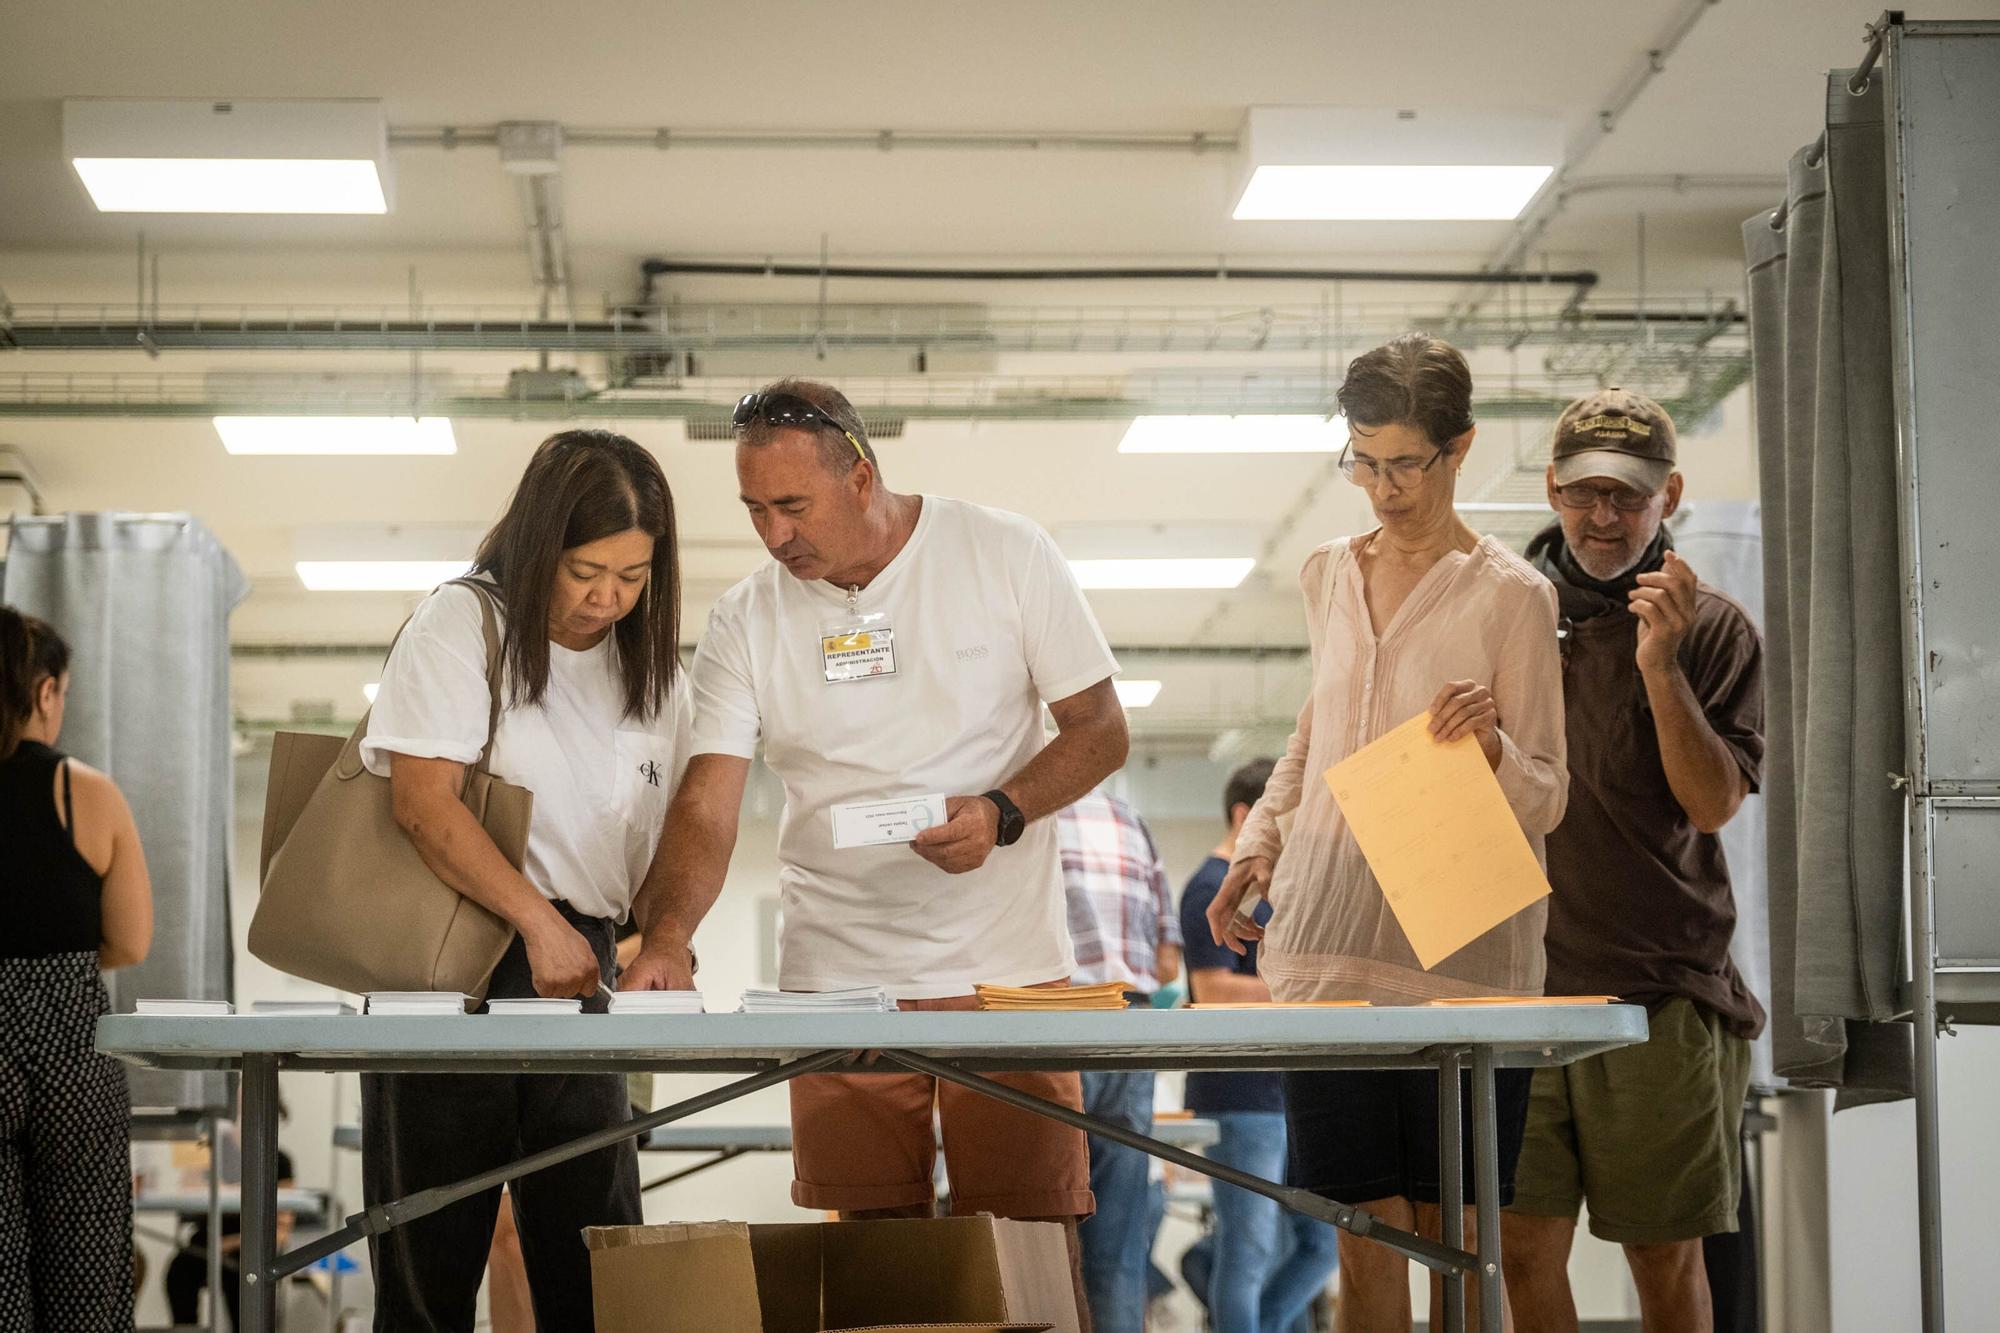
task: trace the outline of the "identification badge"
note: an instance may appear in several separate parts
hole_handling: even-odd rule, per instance
[[[834,844],[837,849],[911,842],[920,831],[946,823],[945,798],[941,793],[883,801],[836,805],[831,808]]]
[[[896,675],[894,632],[883,613],[862,614],[858,607],[859,588],[850,588],[847,597],[847,616],[823,623],[820,638],[824,680],[828,683],[842,683]]]

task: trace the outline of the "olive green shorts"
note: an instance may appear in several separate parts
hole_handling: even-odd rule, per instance
[[[1741,1173],[1740,1125],[1750,1072],[1750,1043],[1729,1033],[1716,1015],[1684,998],[1674,999],[1651,1015],[1649,1041],[1535,1073],[1512,1211],[1574,1220],[1587,1205],[1591,1233],[1611,1243],[1668,1244],[1736,1230]]]

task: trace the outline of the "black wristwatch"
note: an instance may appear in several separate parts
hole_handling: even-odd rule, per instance
[[[1005,847],[1015,844],[1024,833],[1026,820],[1018,806],[1000,790],[995,789],[983,793],[984,798],[992,802],[998,811],[999,821],[996,846]]]

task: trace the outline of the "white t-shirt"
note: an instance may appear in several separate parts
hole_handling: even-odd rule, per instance
[[[894,635],[895,674],[827,684],[820,638],[848,616],[846,593],[823,581],[801,582],[775,561],[738,584],[716,603],[692,669],[696,728],[691,752],[753,757],[759,744],[787,793],[780,831],[781,987],[812,991],[882,983],[899,999],[970,995],[975,983],[1026,985],[1068,978],[1073,968],[1054,819],[1034,820],[1014,847],[996,848],[981,869],[949,876],[904,845],[834,849],[831,806],[925,794],[973,795],[995,788],[1019,772],[1044,745],[1041,703],[1069,697],[1117,674],[1116,661],[1054,541],[1029,519],[955,500],[927,496],[909,543],[857,598],[861,615],[882,614]]]
[[[682,672],[660,713],[650,719],[626,718],[615,635],[589,650],[575,653],[551,641],[548,692],[539,706],[507,706],[500,715],[489,771],[535,793],[524,874],[542,894],[594,917],[623,920],[658,848],[666,808],[685,768],[690,730],[688,685]],[[369,772],[387,777],[392,753],[475,764],[486,742],[490,701],[479,594],[463,586],[444,586],[418,606],[385,665],[361,752]]]

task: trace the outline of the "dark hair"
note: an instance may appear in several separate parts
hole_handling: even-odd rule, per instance
[[[1414,331],[1360,355],[1351,361],[1336,400],[1348,420],[1371,428],[1397,424],[1420,429],[1433,446],[1441,449],[1473,427],[1471,374],[1462,354],[1447,341]]]
[[[630,438],[602,429],[570,429],[547,437],[533,455],[502,517],[482,540],[472,569],[497,581],[507,613],[503,652],[516,703],[538,704],[545,698],[549,677],[548,608],[562,552],[635,528],[656,539],[648,584],[636,608],[614,626],[628,717],[650,717],[660,709],[678,673],[680,593],[674,502],[664,474],[653,455]]]
[[[1275,759],[1265,757],[1249,761],[1231,773],[1225,784],[1223,810],[1225,822],[1232,821],[1236,805],[1254,806],[1261,797],[1275,767]]]
[[[60,679],[68,670],[71,650],[58,633],[43,620],[23,614],[11,606],[0,605],[0,759],[11,758],[21,742],[22,734],[35,715],[37,691],[46,679]]]
[[[853,444],[839,431],[844,430],[861,446],[861,453],[880,475],[880,463],[861,417],[848,398],[838,389],[828,383],[795,377],[786,377],[773,382],[760,390],[763,395],[789,395],[803,400],[839,426],[839,430],[824,427],[816,430],[823,463],[837,475],[845,475],[861,460]],[[757,447],[768,445],[776,429],[802,429],[797,425],[774,426],[760,416],[753,419],[736,433],[739,443]]]

